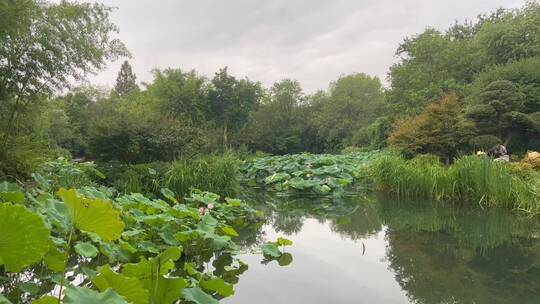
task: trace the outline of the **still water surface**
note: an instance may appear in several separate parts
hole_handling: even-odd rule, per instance
[[[540,303],[540,223],[499,210],[476,210],[437,205],[427,202],[399,202],[385,197],[362,197],[355,195],[336,200],[327,200],[315,198],[282,198],[258,193],[250,198],[258,208],[266,210],[267,222],[260,234],[241,236],[252,241],[275,240],[277,236],[287,237],[295,243],[285,251],[292,253],[294,260],[290,265],[281,267],[275,261],[262,265],[260,255],[245,254],[240,258],[249,264],[249,270],[241,276],[234,296],[221,302],[243,304],[310,303]]]

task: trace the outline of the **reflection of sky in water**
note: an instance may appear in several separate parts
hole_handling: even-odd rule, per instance
[[[362,241],[353,241],[331,231],[330,226],[326,223],[321,223],[313,219],[306,219],[300,232],[296,234],[285,236],[293,241],[293,247],[288,247],[286,251],[292,253],[294,260],[289,266],[281,267],[274,261],[267,265],[260,264],[261,256],[246,254],[240,258],[249,265],[249,270],[241,276],[239,284],[235,286],[235,295],[228,299],[222,300],[223,303],[251,304],[280,303],[408,303],[405,293],[394,279],[394,274],[389,269],[389,265],[385,258],[387,244],[384,230],[369,238],[363,240],[366,248],[365,255],[362,256]],[[278,234],[269,226],[264,226],[268,240],[272,241],[284,234]]]

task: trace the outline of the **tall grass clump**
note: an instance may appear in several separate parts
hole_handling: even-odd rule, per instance
[[[153,163],[126,165],[111,164],[102,170],[106,173],[108,184],[122,193],[141,193],[150,196],[159,195],[165,178],[165,174],[169,168],[169,163],[165,162],[151,162]]]
[[[532,214],[540,213],[540,174],[533,171],[520,168],[512,164],[496,162],[486,158],[474,156],[465,156],[448,167],[442,166],[436,158],[429,156],[422,156],[411,160],[405,160],[399,157],[384,157],[375,162],[372,167],[373,180],[376,188],[383,191],[393,193],[400,197],[409,198],[428,198],[453,201],[464,203],[476,203],[487,206],[493,206],[517,209]]]
[[[222,196],[232,196],[236,194],[239,186],[238,176],[239,164],[239,160],[231,156],[226,155],[224,156],[205,156],[189,160],[180,160],[173,162],[165,175],[165,185],[177,194],[181,196],[185,196],[189,194],[192,188],[201,189],[219,194]]]

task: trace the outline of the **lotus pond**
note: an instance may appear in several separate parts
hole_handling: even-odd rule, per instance
[[[473,204],[446,204],[442,201],[401,200],[369,191],[370,164],[386,153],[370,152],[341,155],[313,155],[305,154],[255,159],[244,163],[241,172],[245,186],[235,199],[192,188],[186,197],[164,187],[157,192],[126,194],[88,178],[95,170],[92,164],[74,164],[59,161],[48,171],[33,175],[34,181],[25,186],[4,182],[0,183],[0,304],[21,303],[45,304],[62,303],[168,304],[273,303],[540,303],[540,220],[503,208],[482,208]]]
[[[247,254],[239,257],[250,266],[235,288],[235,296],[221,302],[242,304],[255,303],[478,303],[540,303],[540,223],[501,209],[482,210],[461,208],[423,201],[400,201],[384,196],[343,195],[340,199],[315,197],[286,197],[265,193],[250,195],[257,209],[265,210],[266,217],[263,229],[246,238],[264,240],[283,235],[295,243],[290,249],[294,260],[288,267],[280,267],[275,263],[263,264],[257,255]]]

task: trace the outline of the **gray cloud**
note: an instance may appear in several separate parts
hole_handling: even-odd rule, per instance
[[[151,81],[151,69],[171,67],[196,70],[203,74],[210,76],[221,67],[228,66],[232,74],[260,81],[266,86],[271,86],[274,82],[284,78],[293,78],[300,81],[306,92],[327,88],[329,82],[343,75],[355,72],[364,72],[385,79],[389,67],[396,61],[395,50],[404,37],[420,32],[428,26],[444,29],[457,20],[474,19],[478,13],[490,11],[498,7],[518,7],[524,3],[520,0],[385,0],[230,0],[226,1],[212,0],[187,1],[179,0],[103,0],[105,4],[119,8],[112,13],[112,19],[120,28],[120,36],[134,56],[130,61],[140,81]],[[92,83],[113,86],[120,63],[110,63],[107,69],[90,78]]]

